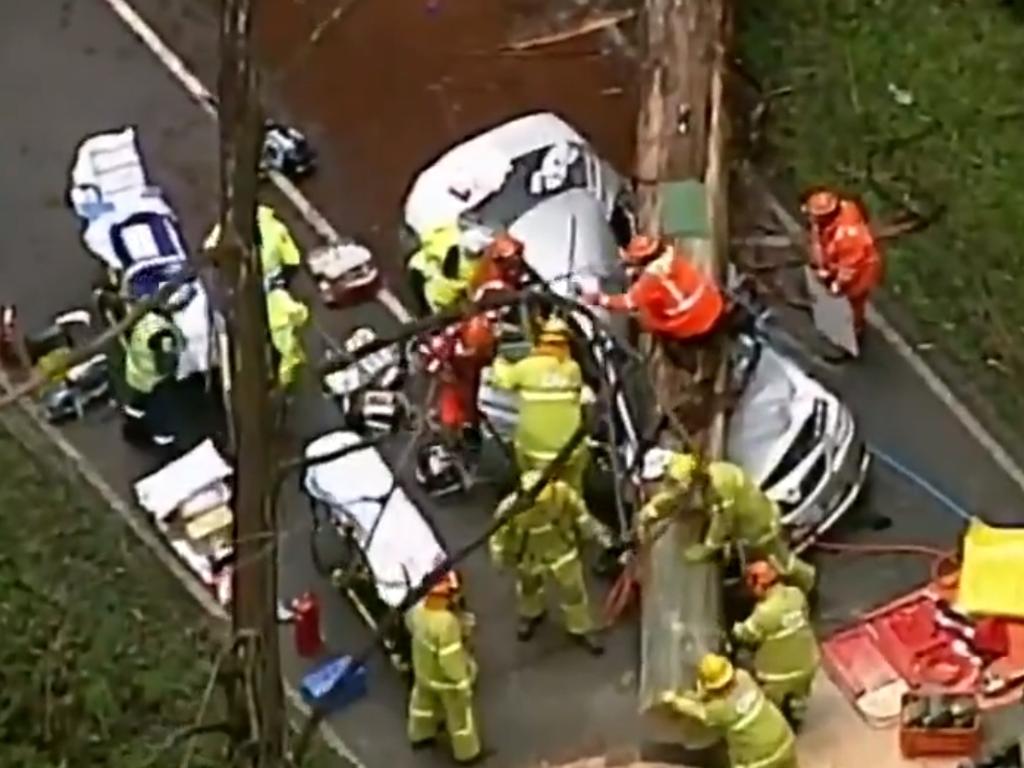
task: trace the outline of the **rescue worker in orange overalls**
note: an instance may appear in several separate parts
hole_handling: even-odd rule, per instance
[[[708,336],[715,330],[726,309],[726,303],[716,283],[701,273],[681,249],[655,237],[637,234],[621,253],[628,269],[640,273],[625,294],[583,293],[584,302],[615,311],[635,312],[642,330],[665,339],[688,342]]]
[[[448,327],[431,338],[423,350],[427,373],[436,377],[437,383],[434,404],[434,412],[447,444],[454,448],[463,445],[466,439],[479,444],[479,417],[477,398],[483,369],[494,359],[495,339],[491,323],[483,313]]]
[[[809,218],[813,267],[818,277],[834,295],[843,295],[848,299],[853,313],[854,325],[858,338],[863,334],[867,304],[871,294],[881,281],[883,274],[882,258],[863,209],[856,201],[840,198],[834,191],[818,190],[807,196],[802,207]]]

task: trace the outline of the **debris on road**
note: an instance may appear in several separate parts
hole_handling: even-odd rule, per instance
[[[621,10],[600,10],[578,14],[576,18],[565,20],[560,19],[553,23],[556,30],[529,34],[523,33],[517,38],[509,41],[502,50],[520,52],[565,42],[611,28],[636,17],[638,12],[633,9],[623,9]]]

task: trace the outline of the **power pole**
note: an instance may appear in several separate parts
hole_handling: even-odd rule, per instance
[[[255,239],[259,152],[262,122],[258,99],[257,74],[252,51],[253,12],[257,0],[222,0],[219,89],[221,236],[218,258],[226,280],[230,344],[231,416],[234,440],[236,481],[233,533],[235,564],[233,583],[234,677],[236,684],[228,699],[236,738],[235,763],[246,768],[276,768],[283,763],[285,727],[276,617],[276,523],[271,495],[273,468],[273,422],[266,309],[261,263]]]
[[[728,117],[724,95],[725,72],[731,41],[731,0],[646,0],[646,55],[641,108],[638,118],[636,175],[641,183],[637,216],[642,231],[678,239],[705,272],[722,280],[728,263]],[[686,563],[678,554],[700,538],[703,518],[699,515],[681,515],[674,520],[665,534],[651,546],[644,574],[640,697],[652,740],[678,743],[698,752],[711,745],[715,736],[695,721],[664,720],[654,705],[661,690],[692,686],[700,656],[719,647],[723,635],[720,569],[712,563]],[[666,433],[658,437],[665,447],[696,449],[704,461],[722,457],[725,419],[720,406],[725,386],[727,358],[701,349],[697,370],[712,371],[713,386],[694,385],[695,371],[684,370],[656,348],[651,363],[651,376],[666,411],[686,403],[678,413],[691,435]],[[666,231],[667,207],[692,207],[690,218],[702,220],[697,232]],[[699,195],[668,201],[663,193],[668,182],[682,182],[699,191]],[[693,754],[689,759],[699,761],[706,756]]]

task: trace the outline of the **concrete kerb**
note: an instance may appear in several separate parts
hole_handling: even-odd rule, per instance
[[[0,410],[0,425],[34,458],[70,482],[91,488],[101,502],[113,510],[139,540],[158,560],[184,589],[225,632],[230,618],[227,611],[166,546],[150,525],[140,509],[126,502],[91,465],[86,457],[56,428],[47,422],[32,403],[20,400],[10,407]],[[321,736],[330,749],[354,768],[366,768],[326,722],[321,724]],[[286,698],[294,711],[308,718],[313,713],[295,687],[286,678],[283,682]],[[11,384],[4,373],[0,371],[0,391],[8,391]],[[291,723],[297,732],[301,724],[293,717]]]

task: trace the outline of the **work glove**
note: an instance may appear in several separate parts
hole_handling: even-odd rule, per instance
[[[583,385],[580,392],[580,399],[581,405],[586,406],[592,405],[597,402],[597,396],[593,389],[587,385]]]

